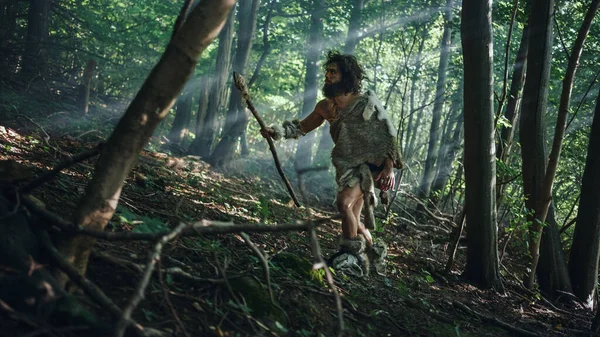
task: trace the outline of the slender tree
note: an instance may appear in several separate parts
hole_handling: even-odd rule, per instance
[[[198,106],[196,114],[196,122],[194,130],[195,137],[198,138],[202,131],[203,127],[203,123],[205,119],[208,106],[209,94],[209,80],[207,76],[202,76],[199,83],[198,98]]]
[[[46,45],[49,32],[49,14],[52,1],[44,0],[30,0],[30,4],[28,13],[27,28],[27,35],[23,57],[22,69],[23,73],[35,76],[40,74],[44,75],[47,69],[48,58]]]
[[[180,145],[189,132],[189,128],[191,120],[192,100],[192,92],[184,92],[179,98],[176,105],[176,109],[174,121],[173,121],[171,130],[167,138],[170,140],[171,144]]]
[[[590,134],[586,163],[582,181],[581,194],[569,262],[569,272],[574,294],[585,303],[592,310],[596,297],[598,278],[598,265],[600,257],[600,148],[597,144],[600,144],[600,94],[599,92]],[[600,1],[594,0],[590,6],[591,11],[595,8],[597,12]]]
[[[444,29],[440,47],[440,59],[437,76],[436,93],[429,136],[429,143],[425,165],[421,181],[417,195],[421,198],[428,198],[430,194],[431,186],[436,173],[435,164],[437,157],[440,139],[440,122],[444,104],[444,95],[446,88],[447,71],[450,49],[452,29],[451,27],[452,19],[452,8],[453,0],[447,0],[444,10]]]
[[[202,129],[199,136],[197,134],[188,151],[190,154],[199,156],[205,159],[209,158],[214,140],[218,112],[223,103],[223,98],[231,61],[231,48],[232,46],[235,11],[231,11],[226,23],[219,35],[219,43],[214,75],[212,76],[207,111],[203,122],[201,123]]]
[[[466,223],[468,238],[467,259],[464,275],[477,286],[485,288],[501,288],[497,243],[497,232],[495,198],[495,159],[493,93],[493,52],[491,10],[491,0],[484,1],[476,0],[462,0],[461,36],[464,62],[464,141],[465,145],[464,158],[466,193],[465,203],[466,213]]]
[[[223,128],[221,140],[216,146],[208,161],[214,166],[221,166],[227,163],[233,159],[237,145],[241,136],[246,129],[248,122],[248,117],[245,111],[245,106],[240,93],[232,81],[228,112],[226,115],[226,122]],[[251,48],[256,25],[258,9],[261,0],[240,0],[238,11],[238,36],[235,56],[232,66],[233,70],[243,75],[246,70]]]
[[[452,165],[461,146],[462,138],[463,138],[464,122],[463,110],[461,106],[463,93],[463,83],[461,80],[456,96],[451,105],[451,112],[455,113],[453,116],[454,121],[450,121],[455,124],[451,137],[449,133],[444,139],[445,139],[440,149],[439,161],[437,167],[437,172],[436,177],[432,185],[432,192],[436,192],[437,196],[437,200],[439,200],[442,192],[453,170]]]
[[[364,0],[353,0],[351,6],[350,16],[349,20],[348,31],[344,48],[344,54],[353,54],[359,42],[360,29],[362,25],[362,13],[364,5]]]
[[[422,67],[423,51],[424,45],[428,35],[427,27],[424,24],[421,28],[421,36],[415,61],[414,68],[411,76],[410,101],[410,109],[405,140],[404,151],[405,159],[410,160],[414,149],[414,142],[416,135],[417,126],[416,125],[417,116],[422,110],[417,111],[415,104],[417,92],[417,84],[420,77],[420,72]]]
[[[82,81],[79,87],[77,102],[78,109],[81,116],[84,116],[88,113],[89,107],[90,94],[92,77],[95,70],[97,63],[93,60],[88,60],[87,64],[82,77]]]
[[[323,44],[323,16],[325,12],[324,0],[313,0],[312,5],[311,23],[310,27],[309,38],[307,42],[307,54],[305,62],[306,73],[304,83],[304,94],[302,108],[299,118],[302,119],[309,115],[313,110],[317,101],[318,85],[317,80],[320,69],[318,62],[322,54]],[[315,141],[316,133],[312,132],[299,139],[294,165],[297,170],[311,166],[312,162],[312,147]]]
[[[529,32],[528,25],[525,25],[517,54],[514,63],[508,101],[504,115],[505,119],[511,123],[511,127],[501,127],[500,134],[500,140],[497,147],[497,158],[505,162],[509,156],[519,115],[519,104],[521,100],[523,86],[525,79],[529,41]]]

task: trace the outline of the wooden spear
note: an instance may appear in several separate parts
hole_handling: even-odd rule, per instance
[[[233,72],[234,82],[236,87],[241,93],[243,99],[246,103],[248,108],[254,116],[258,122],[262,130],[268,129],[258,114],[252,102],[251,102],[249,93],[246,81],[243,76],[236,72]],[[272,154],[278,171],[287,188],[289,193],[297,207],[300,207],[300,204],[294,192],[290,183],[282,169],[281,165],[278,159],[277,153],[272,139],[269,137],[265,137],[269,145],[270,150]]]

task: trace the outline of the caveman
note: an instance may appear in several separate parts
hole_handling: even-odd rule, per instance
[[[346,270],[358,275],[368,274],[369,258],[382,260],[386,249],[378,243],[374,244],[369,229],[374,229],[375,223],[373,209],[376,205],[375,186],[384,192],[393,188],[395,181],[394,168],[402,168],[395,128],[382,104],[372,91],[361,92],[364,70],[353,55],[340,54],[336,51],[329,51],[324,65],[325,81],[322,90],[325,99],[319,101],[312,112],[303,120],[286,121],[280,126],[274,126],[262,131],[263,136],[277,140],[282,137],[296,139],[317,128],[327,120],[330,124],[330,133],[335,145],[331,153],[332,162],[336,170],[337,194],[337,207],[341,215],[342,223],[342,237],[340,241],[340,252],[329,259],[334,268]],[[361,211],[365,204],[364,226],[360,219]]]

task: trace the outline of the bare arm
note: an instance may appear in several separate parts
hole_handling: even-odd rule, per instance
[[[329,106],[328,100],[323,100],[318,102],[313,111],[304,119],[300,123],[301,128],[304,133],[307,133],[317,128],[322,125],[325,120],[323,116],[327,113]]]

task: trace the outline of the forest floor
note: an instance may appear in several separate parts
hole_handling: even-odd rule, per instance
[[[237,234],[184,238],[171,243],[163,252],[162,270],[178,266],[187,276],[167,272],[163,279],[154,278],[144,300],[134,314],[139,323],[149,326],[192,336],[249,336],[253,335],[334,336],[338,324],[335,300],[321,273],[311,271],[311,250],[305,232],[289,232],[274,234],[248,233],[253,243],[269,256],[270,280],[276,306],[271,306],[260,261]],[[448,236],[429,224],[418,227],[391,222],[375,234],[390,245],[386,276],[372,275],[367,279],[335,274],[335,290],[341,294],[347,336],[507,336],[518,335],[559,336],[584,335],[592,317],[590,312],[572,307],[562,308],[526,291],[508,273],[504,274],[505,291],[481,290],[462,281],[458,275],[463,263],[464,251],[459,250],[457,262],[451,274],[444,274]],[[273,224],[332,217],[334,209],[322,204],[297,208],[289,200],[276,176],[262,177],[251,174],[231,176],[215,172],[202,161],[171,157],[159,153],[145,152],[125,184],[118,211],[108,226],[107,231],[133,230],[142,232],[161,231],[183,221],[210,220]],[[152,244],[139,242],[108,242],[98,241],[86,275],[121,307],[125,306],[137,284]],[[0,132],[3,159],[15,160],[29,168],[33,176],[50,169],[67,155],[74,155],[94,145],[67,138],[51,139],[49,148],[35,136],[2,126]],[[34,193],[52,211],[67,218],[76,205],[93,170],[92,161],[73,166]],[[316,228],[325,258],[335,252],[340,223],[333,219]],[[20,336],[37,329],[10,321],[4,315],[2,336]],[[53,335],[73,335],[58,329]]]
[[[140,324],[182,336],[336,336],[339,322],[333,290],[340,294],[343,308],[344,336],[587,336],[593,314],[574,304],[551,303],[535,293],[527,291],[512,271],[522,267],[521,260],[507,251],[502,260],[503,292],[479,289],[463,281],[459,275],[464,265],[465,247],[459,248],[452,272],[444,273],[449,251],[449,234],[447,229],[425,216],[419,223],[405,222],[392,213],[391,221],[378,229],[374,236],[390,245],[385,276],[373,273],[369,278],[357,278],[334,273],[335,290],[330,288],[322,270],[312,270],[313,258],[307,232],[248,233],[252,242],[268,259],[270,285],[273,297],[271,302],[262,260],[246,243],[240,234],[202,235],[177,239],[164,247],[159,272],[154,274],[143,300],[132,315]],[[180,223],[204,220],[271,225],[286,224],[313,219],[322,219],[316,230],[324,259],[336,252],[341,225],[331,204],[332,191],[321,188],[319,182],[308,184],[310,202],[299,209],[291,202],[270,158],[239,159],[236,170],[216,172],[208,164],[191,157],[175,157],[159,152],[144,151],[125,184],[116,213],[105,231],[157,232],[170,229]],[[98,144],[40,128],[25,121],[11,120],[0,124],[0,159],[16,161],[26,167],[31,173],[19,172],[27,180],[49,170],[68,156],[75,155]],[[125,307],[137,287],[153,243],[140,241],[99,241],[90,260],[87,278],[96,284],[121,308]],[[68,219],[78,203],[92,174],[95,158],[68,168],[33,193],[51,211]],[[0,336],[86,336],[85,331],[72,330],[32,319],[24,323],[0,309]],[[98,312],[99,306],[82,295],[85,303]]]

